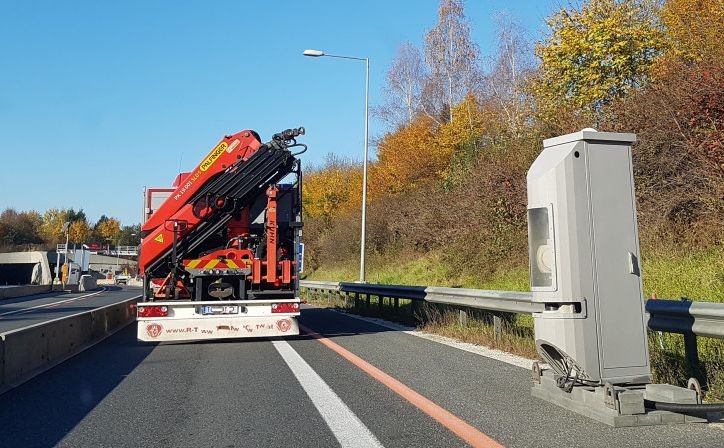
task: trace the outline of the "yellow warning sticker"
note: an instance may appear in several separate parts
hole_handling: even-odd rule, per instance
[[[159,243],[164,243],[164,238],[162,233],[159,234],[159,235],[154,238],[154,242],[155,241]]]
[[[215,149],[211,151],[207,157],[201,164],[199,167],[200,171],[204,172],[210,168],[218,158],[222,155],[229,145],[225,142],[221,142]]]

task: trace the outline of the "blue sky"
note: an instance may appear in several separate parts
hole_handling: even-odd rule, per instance
[[[320,163],[329,152],[361,160],[364,110],[364,63],[327,58],[305,58],[300,53],[309,47],[333,53],[371,58],[371,106],[378,104],[385,74],[401,42],[422,43],[425,33],[437,20],[438,0],[294,1],[55,1],[1,0],[0,5],[0,159],[4,168],[0,177],[0,210],[9,207],[24,210],[68,207],[83,208],[92,221],[105,214],[119,218],[125,224],[140,222],[142,186],[167,186],[180,170],[191,170],[223,135],[250,128],[258,131],[264,141],[279,130],[302,125],[307,127],[305,163]],[[543,20],[561,3],[554,0],[530,1],[467,0],[466,10],[483,55],[493,52],[495,32],[494,16],[503,11],[517,18],[534,39],[544,30]],[[380,135],[385,129],[382,123],[371,121],[371,135]]]

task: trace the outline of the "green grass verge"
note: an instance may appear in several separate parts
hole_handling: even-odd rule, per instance
[[[371,257],[367,263],[366,280],[371,283],[407,285],[447,286],[483,289],[518,291],[529,291],[528,269],[526,265],[498,271],[487,278],[481,278],[463,268],[455,271],[444,262],[440,253],[430,253],[421,257],[405,259],[392,259],[385,257]],[[359,264],[355,261],[333,266],[323,266],[308,275],[307,279],[312,280],[347,281],[355,281],[359,279]]]
[[[657,253],[649,256],[643,255],[642,264],[644,291],[646,297],[650,297],[652,293],[656,293],[659,299],[677,299],[681,297],[687,297],[695,301],[706,301],[724,303],[724,248],[713,248],[694,252],[673,251]]]
[[[648,297],[655,292],[660,299],[676,299],[684,296],[696,300],[724,303],[724,248],[713,248],[689,253],[663,251],[642,257],[642,264],[644,295]],[[443,257],[438,253],[431,253],[417,258],[401,259],[393,259],[381,257],[371,257],[368,262],[367,281],[371,283],[410,285],[443,286],[452,286],[469,288],[516,291],[529,291],[528,266],[520,266],[498,270],[486,277],[480,277],[464,269],[454,270],[441,261]],[[347,281],[359,280],[359,266],[355,260],[349,263],[332,266],[323,266],[308,275],[309,280]]]

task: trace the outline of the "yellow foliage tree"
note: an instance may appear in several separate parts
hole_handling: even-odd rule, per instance
[[[70,242],[77,243],[83,243],[87,241],[91,234],[92,230],[87,221],[83,219],[84,220],[78,220],[71,222],[69,230],[69,238]]]
[[[653,3],[640,0],[589,0],[578,10],[562,9],[547,21],[551,33],[546,40],[536,46],[536,55],[541,59],[540,76],[533,88],[538,103],[543,112],[554,113],[559,109],[572,107],[592,114],[600,111],[601,107],[646,83],[652,64],[666,47],[666,39],[655,12],[651,10]]]
[[[457,148],[464,144],[472,141],[484,132],[486,120],[480,107],[472,94],[468,94],[463,101],[452,108],[452,114],[460,119],[454,121],[442,124],[438,129],[435,138],[438,147],[443,149],[443,153],[449,158]]]
[[[330,219],[341,213],[359,208],[361,203],[362,168],[351,163],[329,156],[326,165],[321,169],[312,171],[304,176],[303,202],[304,212],[307,217]]]
[[[72,209],[49,209],[43,215],[39,233],[45,242],[49,244],[56,244],[60,242],[64,242],[66,235],[62,230],[65,223],[70,222],[69,232],[68,236],[70,242],[81,243],[86,242],[90,236],[92,231],[82,210],[77,212]]]
[[[442,124],[436,127],[434,122],[426,116],[420,115],[408,126],[399,128],[391,133],[386,134],[378,146],[378,160],[371,172],[370,192],[372,197],[388,194],[395,194],[424,185],[437,180],[446,178],[452,160],[464,145],[475,145],[480,135],[484,134],[496,119],[493,111],[481,108],[474,96],[469,93],[461,102],[453,107],[451,111],[457,119]]]
[[[109,239],[115,241],[118,237],[121,231],[120,223],[117,219],[109,218],[104,220],[97,225],[96,230],[101,237],[102,237],[104,241]]]
[[[65,242],[65,235],[62,234],[62,229],[63,225],[66,221],[68,211],[55,209],[49,209],[43,214],[39,232],[44,241],[49,244],[58,244],[61,240]]]
[[[426,116],[419,116],[409,126],[403,127],[385,135],[378,146],[378,161],[370,176],[370,193],[375,196],[398,193],[434,179],[441,175],[447,166],[450,159],[450,147],[439,147],[432,129],[433,121]]]
[[[724,46],[722,42],[722,34],[724,30],[724,0],[668,0],[664,4],[660,15],[677,54],[699,61],[706,59],[712,60],[718,56],[720,61]]]

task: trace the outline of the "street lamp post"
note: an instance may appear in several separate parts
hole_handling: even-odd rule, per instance
[[[365,109],[364,132],[364,148],[363,171],[362,194],[361,221],[360,265],[360,282],[365,282],[366,265],[365,265],[366,223],[367,182],[368,166],[368,127],[369,105],[369,58],[365,58],[327,54],[319,50],[308,49],[303,51],[303,55],[311,57],[327,57],[365,61]]]

